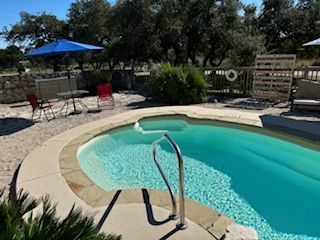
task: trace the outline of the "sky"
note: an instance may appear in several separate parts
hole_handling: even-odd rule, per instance
[[[19,14],[22,10],[33,14],[40,13],[44,11],[56,15],[60,19],[65,19],[67,11],[70,5],[75,0],[1,0],[0,7],[1,10],[0,15],[0,31],[2,31],[3,27],[12,25],[18,22],[20,18],[19,19]],[[246,4],[253,3],[257,5],[261,5],[260,4],[262,0],[243,0]],[[7,44],[0,38],[0,48],[4,48]],[[116,0],[110,0],[111,3]]]

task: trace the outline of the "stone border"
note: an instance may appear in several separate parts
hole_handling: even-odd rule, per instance
[[[146,197],[154,205],[170,210],[171,206],[169,194],[159,190],[148,190],[142,189],[123,190],[107,192],[92,182],[80,168],[77,158],[77,152],[79,147],[94,137],[109,130],[126,125],[133,124],[140,119],[149,117],[175,115],[183,115],[190,118],[204,120],[216,120],[224,122],[239,124],[244,128],[253,127],[260,131],[266,131],[262,126],[261,118],[261,114],[257,113],[233,110],[217,109],[213,109],[191,106],[179,106],[175,107],[166,107],[150,108],[134,110],[118,114],[111,117],[86,124],[64,132],[47,141],[38,151],[42,153],[44,157],[53,158],[55,170],[59,172],[70,188],[79,198],[73,197],[77,201],[83,201],[91,207],[96,208],[114,203],[145,203]],[[212,234],[216,239],[220,239],[226,232],[226,227],[234,221],[221,214],[192,200],[186,200],[186,217],[198,224]],[[34,165],[32,171],[28,165],[28,158],[34,159],[32,154],[38,150],[36,148],[27,158],[23,163],[17,179],[17,189],[25,184],[24,183],[29,180],[43,175],[42,166],[37,167],[38,171],[34,172]],[[295,142],[300,142],[301,138],[293,139],[282,134],[273,133],[284,138],[288,138]]]

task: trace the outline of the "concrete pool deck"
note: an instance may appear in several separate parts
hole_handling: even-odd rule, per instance
[[[226,231],[226,227],[233,221],[226,217],[192,200],[186,200],[186,215],[189,226],[186,230],[178,231],[174,228],[177,221],[167,221],[170,210],[169,197],[167,193],[156,190],[147,190],[141,189],[106,192],[92,182],[80,168],[76,156],[79,147],[92,138],[112,128],[134,123],[141,118],[162,115],[172,115],[181,114],[192,118],[218,120],[249,125],[262,128],[265,124],[262,118],[262,114],[235,110],[213,109],[190,106],[180,106],[178,107],[159,107],[134,110],[122,113],[103,119],[85,124],[62,133],[50,139],[40,147],[31,152],[23,162],[19,171],[17,179],[17,190],[22,188],[37,198],[49,193],[54,202],[58,203],[57,210],[58,216],[65,216],[69,211],[74,203],[89,212],[97,212],[95,219],[104,231],[122,235],[124,239],[141,239],[141,234],[146,239],[192,239],[196,237],[200,239],[221,239]],[[313,126],[303,128],[295,125],[291,128],[293,132],[297,131],[313,136],[317,140],[317,135],[320,131],[315,130]],[[290,132],[290,126],[285,126],[285,130]],[[268,121],[279,127],[276,122]]]

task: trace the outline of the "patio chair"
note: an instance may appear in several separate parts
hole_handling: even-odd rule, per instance
[[[102,102],[109,103],[110,103],[113,109],[114,107],[114,99],[112,95],[112,88],[111,84],[99,84],[97,87],[97,105],[99,110],[100,110],[100,106]]]
[[[47,111],[51,112],[51,113],[53,116],[52,120],[53,119],[55,118],[55,115],[53,111],[53,104],[52,106],[49,102],[39,101],[36,95],[34,94],[29,94],[28,96],[27,94],[27,99],[29,102],[32,108],[32,114],[31,121],[33,121],[34,115],[36,111],[39,111],[39,120],[41,117],[41,113],[43,112],[47,121],[49,121],[49,119],[46,112]]]
[[[309,80],[301,80],[298,82],[298,86],[297,90],[292,92],[291,99],[291,112],[295,108],[315,109],[319,109],[320,111],[320,82],[313,81]]]

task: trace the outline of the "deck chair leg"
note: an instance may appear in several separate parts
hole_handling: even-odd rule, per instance
[[[56,118],[54,112],[52,108],[50,108],[54,119]]]
[[[41,119],[42,110],[40,108],[39,113],[39,119]]]
[[[31,121],[33,121],[35,111],[33,110],[32,112]]]
[[[69,100],[67,98],[66,105],[66,109],[65,116],[67,116],[68,112]]]
[[[115,101],[111,100],[109,101],[108,102],[108,109],[111,109],[109,110],[114,109],[114,102]]]
[[[49,122],[48,115],[47,117],[46,111],[47,110],[43,109],[44,114],[47,121],[48,122]]]
[[[65,101],[61,109],[60,110],[60,115],[62,115],[62,112],[65,107],[66,107],[66,103]]]
[[[83,103],[81,99],[79,99],[79,103],[83,109],[88,109],[88,107]]]

